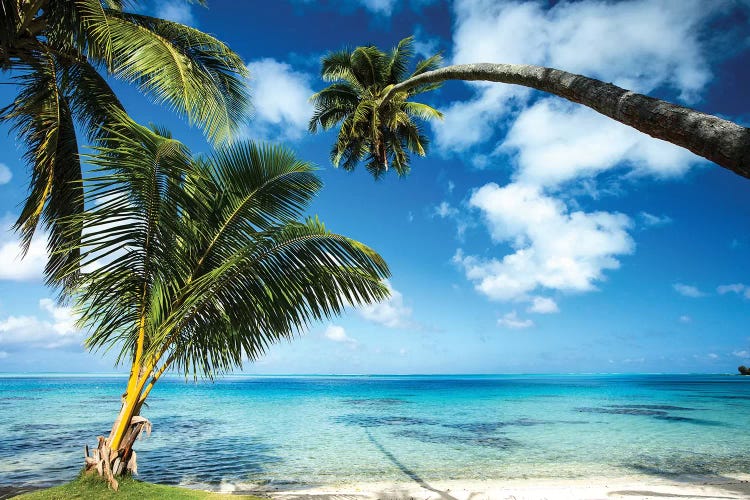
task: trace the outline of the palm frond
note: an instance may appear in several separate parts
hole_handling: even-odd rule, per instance
[[[387,74],[387,83],[394,84],[404,80],[407,75],[408,65],[414,54],[413,47],[414,37],[410,36],[401,40],[391,53],[389,62],[386,70]]]
[[[376,47],[372,46],[357,47],[351,54],[351,71],[357,81],[363,88],[367,88],[382,82],[385,74],[385,63],[386,55]]]
[[[249,99],[244,79],[249,74],[240,57],[216,39],[195,29],[176,23],[147,16],[111,10],[107,11],[112,40],[112,70],[115,75],[129,82],[135,83],[158,104],[166,103],[180,114],[186,115],[191,124],[200,124],[210,139],[216,143],[228,140],[247,117]]]
[[[436,119],[443,120],[443,113],[428,105],[412,101],[406,101],[403,105],[403,109],[408,115],[413,116],[426,121]]]
[[[28,248],[41,220],[49,232],[48,245],[52,251],[57,245],[68,244],[80,235],[80,225],[68,221],[68,217],[83,210],[80,164],[75,131],[71,110],[57,82],[57,70],[55,58],[48,54],[34,65],[32,70],[19,76],[16,81],[21,89],[14,102],[0,111],[0,121],[9,121],[26,147],[25,159],[32,167],[28,196],[15,226],[20,233],[24,251]],[[66,289],[70,282],[59,278],[59,269],[77,261],[78,253],[74,250],[64,255],[57,254],[47,262],[48,282]]]

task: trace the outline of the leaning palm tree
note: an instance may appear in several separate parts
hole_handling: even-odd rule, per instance
[[[448,66],[425,71],[387,87],[377,89],[378,97],[374,103],[362,99],[350,105],[353,109],[360,103],[366,103],[373,124],[386,121],[392,113],[392,102],[398,103],[406,96],[412,96],[424,88],[430,88],[447,80],[484,81],[520,85],[550,93],[576,103],[582,104],[604,115],[656,138],[682,147],[744,177],[750,178],[750,129],[729,121],[685,107],[637,93],[591,78],[551,68],[529,65],[480,63]],[[349,130],[342,126],[339,135],[339,141],[350,136]],[[370,151],[374,159],[381,158],[374,155],[375,149],[370,145]],[[371,47],[360,47],[358,49],[378,50]],[[323,62],[324,74],[327,62],[325,58]],[[366,95],[368,89],[364,89],[361,95]]]
[[[329,232],[317,218],[297,221],[321,185],[311,166],[283,147],[242,142],[220,149],[211,156],[192,158],[186,148],[163,131],[153,131],[133,123],[126,132],[114,131],[97,145],[90,161],[94,168],[92,179],[87,179],[86,211],[74,218],[84,229],[80,243],[81,271],[74,266],[58,271],[76,276],[74,297],[81,327],[91,332],[85,343],[91,349],[119,352],[118,361],[131,367],[119,413],[108,437],[100,436],[97,448],[86,456],[86,469],[97,469],[116,488],[118,475],[136,471],[135,438],[151,424],[139,414],[151,390],[168,369],[190,376],[211,378],[259,358],[271,343],[292,338],[314,321],[340,313],[346,306],[378,302],[389,295],[383,281],[390,272],[379,254],[357,241]]]
[[[17,97],[0,111],[0,122],[10,122],[26,149],[25,157],[31,171],[28,195],[15,226],[27,248],[41,220],[50,232],[49,245],[51,252],[67,238],[77,239],[81,228],[62,228],[63,221],[77,220],[66,216],[81,212],[81,174],[76,127],[92,142],[112,130],[123,106],[111,88],[106,77],[110,76],[135,85],[156,103],[164,103],[193,123],[200,125],[212,141],[222,142],[242,120],[248,100],[244,82],[247,71],[241,58],[218,40],[188,26],[123,10],[123,0],[0,0],[0,71],[14,77],[19,89]],[[77,259],[76,251],[64,254],[55,251],[47,266],[47,276]]]
[[[397,84],[439,67],[442,57],[438,54],[417,63],[413,71],[409,74],[409,64],[413,54],[413,36],[404,39],[388,54],[373,46],[359,47],[354,50],[345,50],[329,54],[322,60],[322,79],[335,83],[310,97],[315,109],[308,128],[313,134],[320,128],[327,130],[341,123],[340,133],[331,153],[332,164],[352,171],[360,161],[365,161],[367,169],[377,178],[386,172],[390,164],[399,175],[408,174],[410,162],[409,152],[424,156],[427,150],[428,140],[414,118],[425,120],[442,117],[441,113],[428,105],[412,101],[412,95],[436,89],[440,84],[431,84],[415,86],[379,105],[388,89]]]

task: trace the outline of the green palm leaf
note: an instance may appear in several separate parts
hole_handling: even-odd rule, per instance
[[[24,143],[31,172],[29,194],[17,223],[26,249],[41,221],[50,231],[50,246],[81,233],[75,226],[64,230],[56,219],[75,220],[69,216],[82,210],[80,162],[78,158],[76,128],[94,142],[127,125],[121,118],[123,107],[107,82],[104,72],[134,84],[157,103],[165,103],[192,123],[200,125],[213,142],[226,142],[244,121],[249,100],[245,84],[247,70],[240,57],[215,38],[187,26],[151,17],[124,12],[122,0],[53,0],[22,2],[10,0],[0,0],[0,70],[13,72],[20,92],[10,105],[0,111],[0,121],[9,123]],[[75,253],[70,255],[71,262],[62,262],[62,254],[55,253],[57,261],[46,267],[51,284],[66,285],[58,281],[62,268],[76,260]]]

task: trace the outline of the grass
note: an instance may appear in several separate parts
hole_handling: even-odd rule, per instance
[[[94,500],[111,498],[121,500],[173,499],[180,500],[226,499],[239,500],[264,500],[259,497],[244,495],[229,495],[142,482],[131,478],[124,478],[119,481],[119,490],[116,492],[108,488],[106,482],[94,475],[82,475],[77,479],[66,484],[21,495],[13,498],[24,500],[67,500],[71,499]]]

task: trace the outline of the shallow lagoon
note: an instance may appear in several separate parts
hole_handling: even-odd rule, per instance
[[[177,484],[212,484],[224,482],[286,486],[365,481],[612,477],[647,473],[659,476],[694,474],[713,476],[750,470],[750,378],[721,375],[529,375],[521,376],[229,377],[212,383],[186,383],[181,379],[164,379],[155,390],[144,413],[154,424],[154,432],[137,444],[140,477],[148,481]],[[70,376],[0,376],[0,485],[43,485],[69,480],[77,474],[85,443],[93,445],[97,434],[106,434],[116,412],[125,381],[122,377]]]

